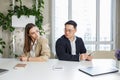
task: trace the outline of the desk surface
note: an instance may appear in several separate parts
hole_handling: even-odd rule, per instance
[[[108,66],[115,65],[115,61],[111,59],[95,59],[91,61],[83,61],[79,62],[67,61],[60,61],[56,59],[50,59],[49,61],[45,62],[20,62],[19,60],[15,59],[7,59],[1,58],[0,61],[0,68],[8,69],[9,71],[7,73],[0,75],[0,80],[120,80],[120,72],[108,74],[98,76],[94,76],[94,77],[88,75],[84,73],[79,71],[78,69],[81,67],[88,66],[88,67],[91,66]],[[16,70],[12,68],[17,64],[20,63],[24,63],[28,65],[23,69],[20,69]]]

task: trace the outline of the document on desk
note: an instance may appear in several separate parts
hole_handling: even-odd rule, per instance
[[[19,63],[15,65],[14,68],[15,69],[23,69],[27,66],[25,65],[27,64]]]
[[[91,67],[84,67],[79,69],[79,71],[81,71],[91,76],[96,76],[110,73],[118,72],[118,69],[115,67],[104,67],[95,66]]]

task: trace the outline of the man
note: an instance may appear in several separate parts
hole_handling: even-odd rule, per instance
[[[65,33],[62,37],[57,40],[56,45],[56,53],[59,60],[75,61],[86,60],[92,60],[92,57],[86,54],[86,49],[84,45],[84,43],[82,39],[76,36],[75,35],[75,34],[77,30],[77,23],[75,21],[71,20],[69,20],[69,21],[65,23],[65,29],[64,33]]]

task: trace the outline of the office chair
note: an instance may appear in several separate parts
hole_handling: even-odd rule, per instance
[[[93,51],[92,53],[93,59],[115,59],[114,53],[116,52],[113,50],[111,51]]]

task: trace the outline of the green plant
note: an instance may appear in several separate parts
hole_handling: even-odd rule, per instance
[[[2,40],[2,38],[0,38],[0,46],[1,44],[0,49],[0,54],[3,54],[3,48],[5,48],[5,43],[6,45],[5,41]]]
[[[13,27],[12,27],[11,23],[12,25],[11,20],[11,16],[13,16],[9,13],[6,15],[4,15],[4,14],[0,12],[0,28],[1,26],[3,30],[8,30],[12,32],[12,30],[13,32],[15,28]]]
[[[0,12],[0,28],[1,26],[3,30],[8,30],[12,32],[12,30],[13,32],[15,28],[13,27],[12,26],[12,20],[11,20],[13,15],[16,15],[19,19],[20,17],[20,16],[24,15],[30,17],[28,16],[32,15],[36,17],[35,23],[40,30],[41,31],[40,34],[43,35],[41,34],[45,33],[42,27],[43,19],[42,9],[44,8],[44,0],[38,0],[38,5],[36,8],[36,0],[33,0],[33,3],[32,8],[29,8],[24,5],[23,5],[21,0],[15,0],[15,5],[11,4],[10,3],[10,7],[14,6],[14,10],[10,9],[12,10],[8,10],[8,13],[9,14],[5,15],[4,14]],[[16,5],[16,3],[19,3],[19,5]]]
[[[17,16],[19,19],[21,15],[25,15],[29,17],[31,15],[35,16],[36,18],[35,23],[40,30],[41,32],[40,31],[41,36],[44,32],[44,31],[42,27],[43,19],[42,9],[44,8],[44,0],[38,0],[38,5],[36,8],[36,0],[33,0],[33,3],[32,8],[29,8],[24,5],[23,5],[21,0],[16,0],[16,3],[19,3],[19,5],[15,5],[14,8],[14,10],[10,10],[8,11],[15,15],[17,15]],[[13,6],[13,4],[10,5]]]
[[[44,7],[44,0],[32,0],[33,2],[32,8],[29,8],[24,5],[23,5],[21,0],[15,0],[15,4],[14,6],[11,2],[10,7],[14,7],[14,9],[12,9],[8,10],[8,13],[6,15],[0,12],[0,27],[2,27],[2,30],[7,30],[11,32],[13,32],[15,28],[12,26],[12,16],[15,15],[19,18],[23,15],[30,17],[28,16],[32,15],[35,16],[35,23],[40,30],[40,33],[41,35],[45,33],[43,27],[42,29],[43,17],[42,10]],[[36,3],[38,3],[38,5],[36,8]],[[4,52],[0,51],[1,52],[3,53]],[[4,40],[3,42],[5,43]],[[4,44],[0,44],[1,45],[2,45]],[[37,1],[39,2],[36,2]]]

